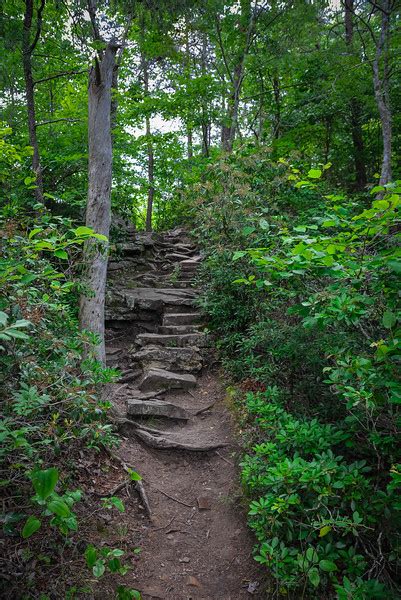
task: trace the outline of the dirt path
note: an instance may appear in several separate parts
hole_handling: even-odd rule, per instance
[[[142,553],[131,558],[135,567],[124,579],[124,584],[140,590],[144,600],[159,598],[167,600],[238,600],[258,595],[260,573],[251,556],[253,541],[247,528],[236,463],[239,455],[231,414],[224,402],[224,388],[217,375],[209,370],[211,349],[198,303],[197,274],[203,257],[183,229],[160,235],[138,234],[118,245],[119,258],[109,264],[109,299],[107,309],[109,330],[107,352],[109,364],[118,366],[123,372],[120,382],[113,386],[112,401],[122,420],[123,443],[118,452],[121,461],[141,474],[150,506],[150,516],[144,515],[144,508],[132,501],[124,516],[110,524],[109,529],[122,532],[125,544],[129,540],[140,547]]]
[[[132,438],[127,438],[118,452],[126,463],[137,466],[143,478],[152,510],[152,522],[143,527],[140,558],[132,575],[132,585],[141,591],[144,600],[155,598],[170,600],[238,600],[243,598],[260,597],[258,593],[253,593],[260,578],[257,565],[251,555],[253,540],[247,527],[238,480],[238,470],[234,463],[238,450],[234,435],[231,415],[224,403],[224,390],[214,374],[205,374],[200,378],[198,387],[193,393],[192,404],[200,409],[216,402],[212,409],[205,412],[201,418],[203,432],[212,432],[227,444],[225,448],[205,453],[151,450]],[[175,395],[173,399],[177,402],[181,399]],[[130,576],[124,578],[127,585]],[[185,404],[183,396],[180,401]]]

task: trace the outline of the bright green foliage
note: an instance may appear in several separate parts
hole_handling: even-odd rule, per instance
[[[215,332],[224,364],[245,390],[256,390],[237,402],[247,431],[248,451],[242,463],[242,480],[250,499],[249,522],[258,539],[255,560],[266,566],[283,590],[298,597],[393,598],[382,568],[395,583],[400,557],[399,469],[400,391],[401,328],[400,281],[400,182],[375,187],[367,194],[350,198],[327,182],[331,165],[309,166],[283,159],[274,164],[265,151],[249,151],[221,160],[192,191],[197,208],[198,228],[209,256],[204,268],[206,292],[202,304],[210,316],[209,327]]]

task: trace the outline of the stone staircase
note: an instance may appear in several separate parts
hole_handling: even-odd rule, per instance
[[[135,234],[116,243],[113,255],[109,263],[109,269],[106,320],[108,331],[107,359],[110,366],[117,365],[122,371],[121,381],[125,387],[120,393],[126,414],[131,424],[136,423],[133,429],[134,434],[148,445],[158,449],[171,448],[194,450],[207,450],[225,445],[202,434],[201,425],[197,416],[202,410],[202,406],[197,406],[192,391],[197,387],[197,378],[205,365],[207,354],[207,338],[202,326],[202,316],[197,304],[198,291],[195,286],[197,272],[201,262],[201,256],[185,230],[178,229],[164,234]],[[146,426],[150,419],[157,420],[159,430]]]

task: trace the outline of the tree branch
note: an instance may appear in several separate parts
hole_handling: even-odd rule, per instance
[[[59,119],[48,120],[37,123],[36,124],[35,126],[36,128],[40,126],[51,124],[59,122],[77,122],[81,121],[81,119],[67,118],[57,118]]]
[[[39,8],[38,7],[37,18],[37,25],[35,37],[31,45],[30,46],[30,53],[32,54],[36,46],[40,36],[42,24],[43,15],[43,11],[45,6],[45,1],[47,0],[41,0],[41,4]]]
[[[84,70],[74,71],[76,70],[67,71],[56,74],[36,80],[33,83],[34,86],[40,83],[41,83],[55,79],[70,75],[76,75],[80,74],[87,73],[88,69],[82,69]]]

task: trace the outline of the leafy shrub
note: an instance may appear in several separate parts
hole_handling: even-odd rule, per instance
[[[325,174],[330,164],[307,168],[298,160],[295,168],[288,159],[272,165],[268,156],[246,150],[221,160],[197,190],[198,228],[209,254],[204,273],[206,291],[203,303],[225,367],[243,389],[268,391],[247,396],[240,413],[247,420],[246,437],[250,444],[242,463],[242,482],[250,498],[250,524],[258,540],[255,556],[277,580],[277,589],[294,597],[383,598],[397,597],[400,563],[399,465],[401,454],[399,435],[401,422],[400,407],[401,312],[398,277],[401,271],[400,226],[401,182],[372,188],[371,194],[347,197],[339,190],[330,190]]]
[[[108,417],[109,402],[103,400],[98,392],[99,384],[113,381],[117,371],[103,368],[91,356],[93,337],[79,331],[76,312],[78,287],[74,279],[80,244],[95,233],[84,227],[75,228],[69,219],[52,218],[47,214],[34,218],[21,212],[18,222],[6,218],[2,224],[2,258],[0,264],[0,280],[3,292],[0,301],[0,341],[2,348],[0,358],[2,407],[3,419],[0,425],[1,455],[3,467],[3,527],[10,555],[18,548],[18,553],[23,552],[18,573],[3,591],[5,597],[40,597],[50,584],[41,572],[41,567],[51,565],[53,575],[61,569],[60,546],[64,553],[71,552],[76,561],[79,539],[72,540],[79,529],[78,512],[82,512],[81,500],[89,501],[74,485],[77,475],[76,462],[85,455],[89,458],[105,446],[112,446],[119,443]],[[122,567],[117,564],[119,549],[107,548],[107,557],[110,572],[123,573]],[[138,593],[120,586],[117,598],[138,598]],[[67,593],[60,575],[57,579],[60,594]],[[80,569],[85,569],[85,559],[81,551]],[[31,556],[45,557],[36,561],[33,570]],[[84,348],[90,350],[84,357]]]

